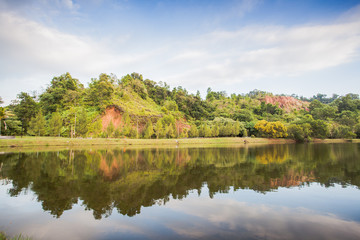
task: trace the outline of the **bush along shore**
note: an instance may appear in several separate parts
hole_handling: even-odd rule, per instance
[[[118,78],[114,75],[100,74],[98,78],[93,78],[87,87],[68,73],[52,78],[46,90],[36,96],[21,91],[9,106],[0,107],[0,135],[11,136],[34,136],[63,137],[55,144],[71,143],[78,140],[65,140],[63,139],[92,138],[97,140],[83,140],[80,144],[102,142],[96,138],[113,138],[125,144],[128,139],[153,139],[216,138],[241,137],[290,139],[300,142],[307,142],[316,139],[353,139],[360,138],[360,102],[359,95],[350,93],[343,96],[335,95],[328,97],[322,93],[309,98],[293,95],[289,96],[279,95],[257,90],[244,94],[228,94],[223,91],[216,92],[208,88],[205,98],[201,97],[199,91],[195,94],[189,92],[181,86],[171,89],[165,82],[157,82],[143,78],[142,74],[134,73]],[[131,140],[133,144],[137,144],[137,140]],[[147,144],[146,140],[141,143]]]

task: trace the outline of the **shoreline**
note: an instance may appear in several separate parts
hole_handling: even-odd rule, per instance
[[[276,139],[262,138],[240,137],[212,138],[193,138],[171,139],[139,139],[117,138],[93,138],[95,139],[75,138],[49,137],[17,137],[13,139],[0,139],[0,151],[12,151],[27,150],[31,148],[39,148],[43,150],[51,148],[66,148],[79,149],[87,147],[105,148],[110,147],[141,148],[178,147],[234,147],[254,145],[283,144],[292,144],[297,143],[291,139]],[[360,139],[313,139],[310,143],[346,143],[351,142],[356,143],[360,143]]]

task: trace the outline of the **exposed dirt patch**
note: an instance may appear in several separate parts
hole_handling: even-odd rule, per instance
[[[188,130],[192,127],[186,122],[186,119],[178,119],[180,120],[176,120],[175,125],[176,129],[180,130],[179,131],[179,133],[183,132],[185,129]]]
[[[278,105],[279,107],[283,109],[287,112],[290,112],[294,110],[304,110],[309,111],[309,109],[308,108],[310,103],[308,102],[302,101],[292,97],[288,96],[265,96],[265,98],[260,100],[263,101],[267,104],[269,103],[274,105]]]
[[[102,129],[103,131],[107,128],[110,123],[111,122],[112,122],[115,128],[121,127],[123,126],[122,117],[122,112],[118,109],[114,107],[110,107],[106,109],[105,114],[101,117],[102,121]]]
[[[118,128],[122,129],[124,122],[123,124],[122,117],[124,112],[119,108],[115,106],[109,106],[105,111],[104,116],[103,114],[101,118],[102,122],[102,130],[105,131],[109,124],[112,122],[116,130],[117,127]],[[148,117],[138,116],[134,116],[132,115],[130,116],[133,127],[134,128],[138,127],[139,132],[145,131],[144,130]],[[178,129],[180,134],[185,129],[189,130],[191,126],[187,123],[186,119],[178,119],[180,120],[176,120],[175,125],[176,129]],[[154,116],[150,118],[152,122],[154,127],[155,127],[157,120],[162,116]]]

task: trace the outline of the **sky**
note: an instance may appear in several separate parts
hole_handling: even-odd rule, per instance
[[[360,0],[176,0],[140,1],[130,0],[0,0],[0,94],[6,106],[21,92],[35,93],[40,94],[49,84],[52,78],[68,72],[86,86],[93,78],[97,78],[101,73],[114,74],[119,78],[133,72],[141,73],[144,78],[158,82],[163,81],[173,87],[182,86],[192,94],[199,90],[204,98],[208,86],[214,91],[224,91],[238,94],[257,89],[278,94],[296,94],[300,96],[310,97],[318,93],[333,94],[360,93]]]

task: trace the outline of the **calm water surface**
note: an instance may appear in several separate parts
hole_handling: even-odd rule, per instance
[[[260,146],[237,148],[188,148],[166,149],[142,149],[67,150],[52,152],[12,153],[0,153],[0,229],[10,235],[21,234],[30,236],[35,239],[360,239],[360,144],[349,143],[347,144],[301,144]]]

